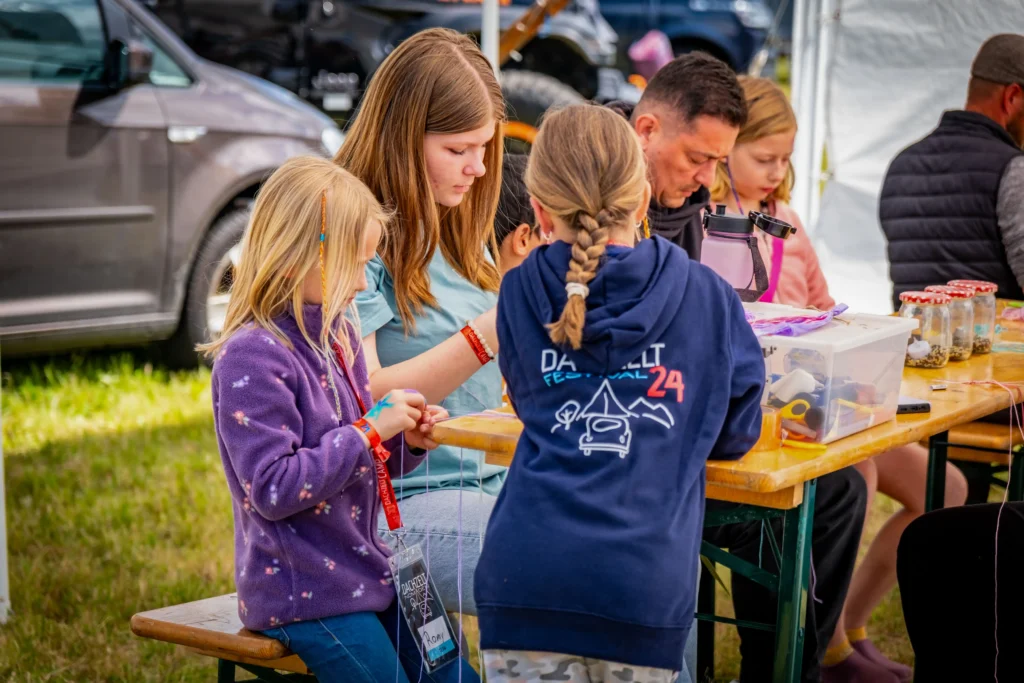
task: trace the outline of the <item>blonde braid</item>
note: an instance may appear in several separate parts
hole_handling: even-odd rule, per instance
[[[647,190],[646,164],[637,136],[625,120],[604,107],[588,104],[579,104],[548,112],[532,147],[525,178],[530,195],[554,218],[572,230],[571,258],[566,275],[567,302],[557,321],[547,325],[551,342],[577,350],[581,348],[590,282],[594,280],[601,265],[612,230],[633,228]]]
[[[566,289],[569,294],[567,302],[558,321],[548,326],[550,337],[554,343],[561,345],[568,344],[574,349],[580,349],[582,342],[582,335],[586,311],[587,284],[595,278],[609,238],[610,227],[615,223],[612,217],[613,212],[607,209],[603,209],[594,217],[581,212],[576,217],[576,230],[575,241],[571,248],[571,259],[566,276]]]

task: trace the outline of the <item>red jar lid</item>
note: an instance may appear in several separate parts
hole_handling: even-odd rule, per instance
[[[955,300],[970,299],[975,296],[975,290],[971,288],[956,287],[945,285],[933,285],[925,288],[925,292],[944,294]]]
[[[931,292],[922,292],[910,291],[900,294],[900,300],[904,302],[925,304],[940,305],[949,304],[951,300],[949,296],[943,293]]]
[[[998,286],[994,283],[985,281],[971,280],[953,280],[948,283],[949,286],[972,289],[979,293],[985,294],[997,292]]]

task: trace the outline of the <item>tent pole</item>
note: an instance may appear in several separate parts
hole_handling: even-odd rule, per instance
[[[482,0],[481,47],[483,54],[491,64],[496,76],[499,76],[499,42],[500,38],[499,5],[499,0]]]
[[[797,118],[799,132],[796,139],[793,161],[797,182],[793,192],[793,207],[802,218],[805,226],[811,226],[812,194],[817,192],[816,180],[820,164],[820,151],[816,159],[813,150],[816,120],[815,109],[817,82],[817,57],[819,48],[821,5],[822,0],[797,0],[795,7],[792,78],[792,102]]]
[[[812,156],[808,175],[809,203],[807,213],[802,216],[807,226],[816,226],[820,210],[821,198],[820,184],[823,176],[822,161],[826,143],[827,125],[826,118],[827,114],[828,66],[834,46],[835,28],[836,20],[834,16],[837,9],[838,0],[822,0],[821,12],[818,17],[818,32],[814,78],[815,83],[814,96],[810,109],[813,121],[810,152]]]
[[[809,3],[813,0],[795,0],[794,7],[794,22],[791,43],[790,69],[791,101],[795,104],[800,101],[801,91],[804,85],[803,76],[803,62],[806,49],[805,43],[806,23],[806,15]]]

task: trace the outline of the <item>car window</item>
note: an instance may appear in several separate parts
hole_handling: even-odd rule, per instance
[[[103,77],[107,40],[97,0],[0,0],[0,80],[46,83],[82,83],[98,81]]]
[[[153,64],[150,76],[150,83],[155,86],[162,87],[187,87],[192,84],[192,80],[185,70],[180,67],[174,60],[136,21],[131,20],[132,37],[146,45],[153,52]]]

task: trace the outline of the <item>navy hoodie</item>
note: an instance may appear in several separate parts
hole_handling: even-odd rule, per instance
[[[578,352],[552,344],[545,326],[557,320],[566,302],[565,281],[571,246],[560,242],[535,250],[522,266],[505,275],[498,302],[499,360],[511,400],[524,426],[510,471],[491,516],[475,579],[482,648],[553,652],[680,671],[684,644],[694,616],[696,575],[703,520],[706,459],[739,459],[755,444],[761,429],[760,401],[765,373],[762,353],[737,296],[728,283],[662,237],[656,237],[631,248],[611,247],[590,287],[582,347]]]

